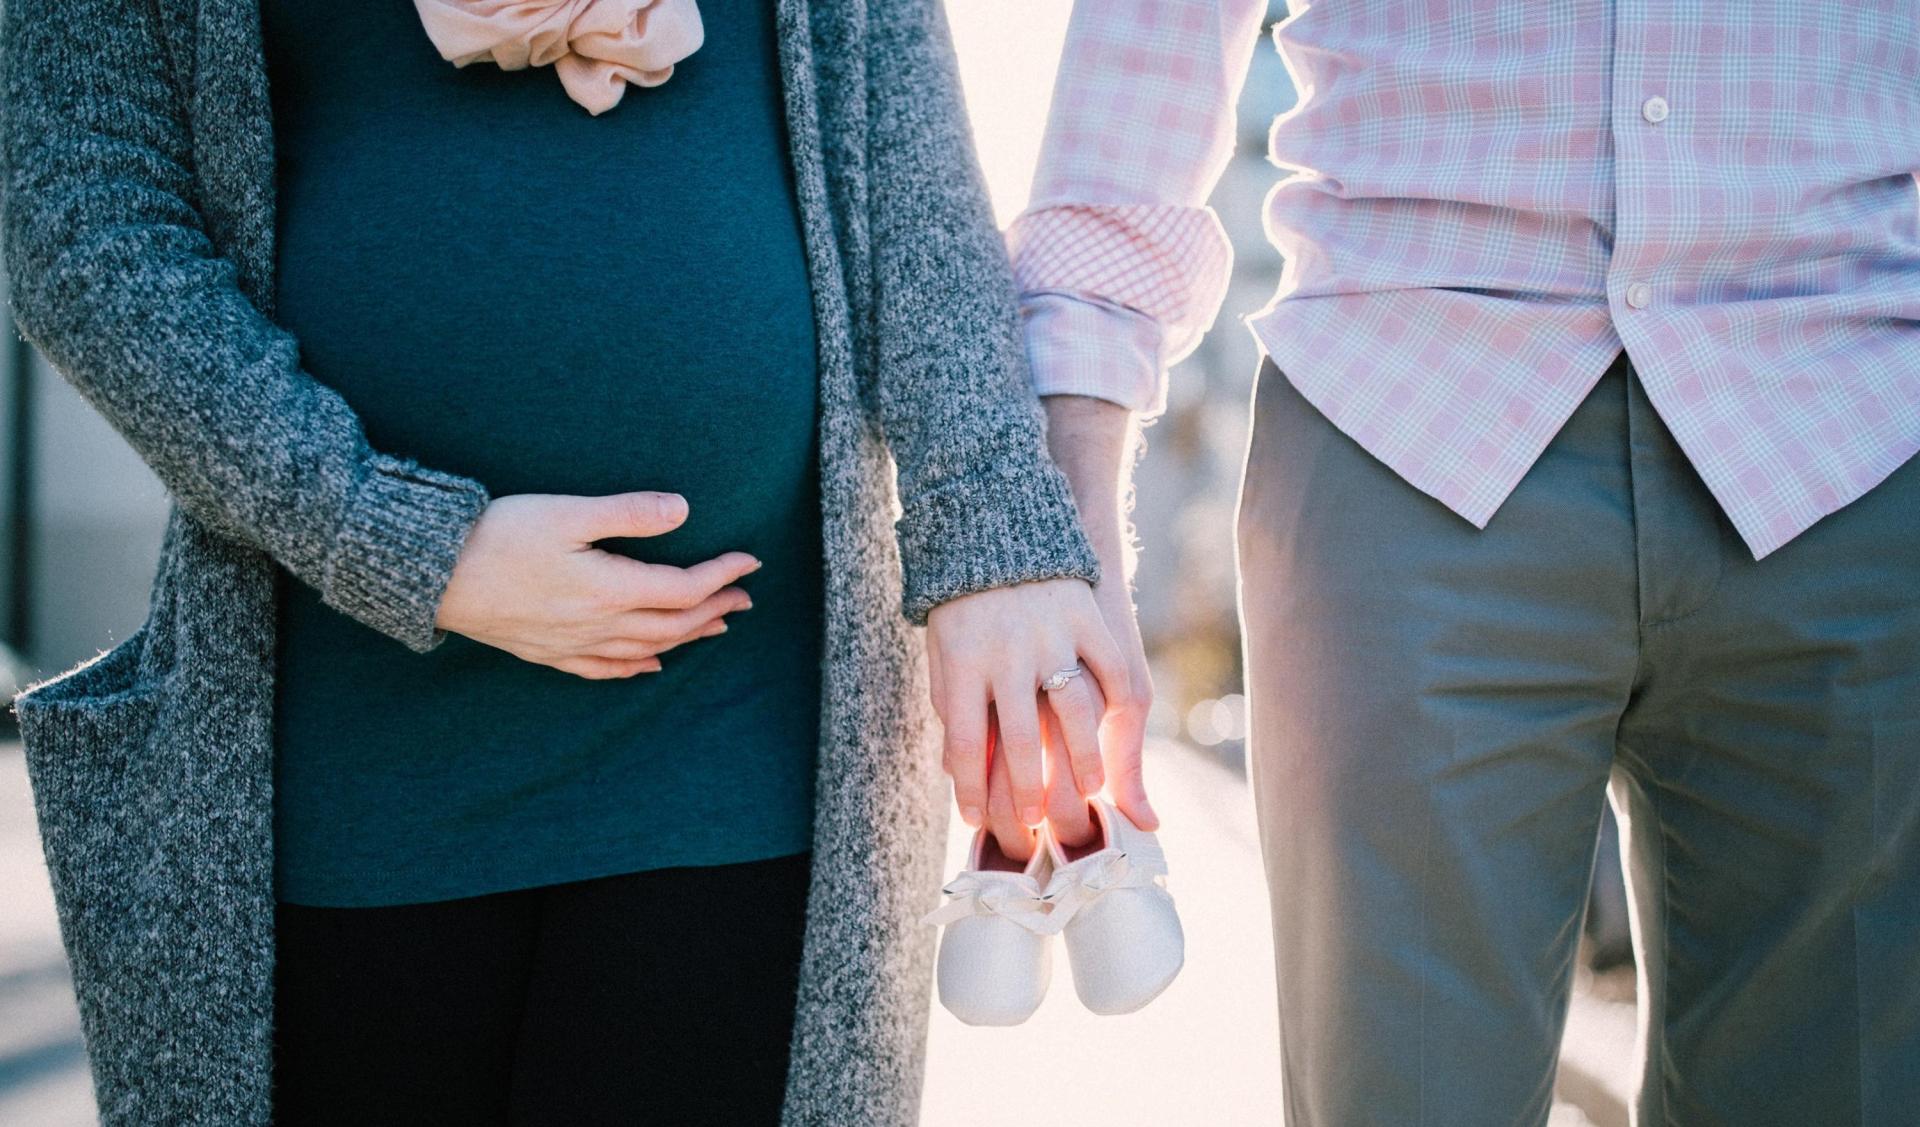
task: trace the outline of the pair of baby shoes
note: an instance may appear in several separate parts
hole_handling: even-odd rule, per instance
[[[944,925],[936,968],[940,1003],[966,1024],[1000,1026],[1021,1024],[1040,1006],[1051,980],[1053,936],[1064,937],[1077,994],[1088,1010],[1108,1016],[1140,1010],[1168,987],[1184,963],[1184,937],[1171,895],[1163,886],[1168,867],[1154,834],[1141,829],[1102,797],[1089,802],[1098,835],[1083,846],[1064,846],[1043,826],[1032,859],[1023,865],[1008,858],[985,828],[975,833],[967,869],[943,887],[949,901],[926,917],[926,923]]]

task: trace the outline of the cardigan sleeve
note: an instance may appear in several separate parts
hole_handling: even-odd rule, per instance
[[[871,0],[868,11],[868,150],[875,384],[882,427],[896,459],[903,514],[897,528],[905,580],[904,612],[920,624],[934,606],[966,593],[1038,579],[1076,576],[1097,583],[1100,566],[1083,533],[1065,479],[1046,453],[1042,420],[1018,326],[1010,266],[990,209],[963,106],[952,44],[940,0]]]
[[[341,397],[300,369],[297,342],[240,292],[235,264],[214,248],[197,209],[188,126],[148,0],[6,0],[0,33],[0,165],[0,242],[9,268],[12,311],[18,328],[145,459],[186,512],[221,533],[267,552],[333,607],[421,652],[445,640],[433,620],[466,533],[489,499],[481,484],[371,449],[358,419]]]

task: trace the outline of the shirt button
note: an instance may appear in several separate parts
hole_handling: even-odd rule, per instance
[[[1669,104],[1662,96],[1654,96],[1649,98],[1643,103],[1642,112],[1646,122],[1657,124],[1665,120],[1669,114]]]
[[[1645,283],[1634,283],[1626,289],[1626,301],[1632,308],[1643,309],[1650,305],[1653,297],[1652,287]]]

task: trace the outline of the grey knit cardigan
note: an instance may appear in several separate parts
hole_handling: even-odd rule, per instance
[[[275,583],[310,583],[334,607],[419,652],[443,641],[434,612],[466,532],[489,498],[479,483],[373,449],[344,401],[301,369],[297,341],[273,322],[274,153],[256,0],[5,0],[0,99],[4,246],[18,327],[155,468],[174,498],[146,623],[111,651],[22,693],[15,702],[102,1116],[106,1123],[262,1123],[270,1118],[273,927],[271,784]],[[915,918],[936,901],[944,820],[917,630],[930,607],[964,592],[1049,576],[1098,577],[1061,476],[1048,460],[1016,326],[1009,274],[974,162],[939,0],[778,0],[785,106],[820,339],[820,446],[828,599],[813,880],[785,1123],[905,1125],[917,1119],[932,936]]]

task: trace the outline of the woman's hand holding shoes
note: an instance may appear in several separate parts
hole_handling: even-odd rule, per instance
[[[1085,821],[1085,799],[1101,791],[1108,778],[1100,740],[1103,722],[1130,711],[1134,692],[1131,672],[1108,628],[1090,587],[1079,579],[1055,579],[981,591],[943,603],[928,616],[928,647],[934,706],[945,727],[944,760],[964,821],[973,826],[988,824],[1010,857],[1031,852],[1031,834],[1023,830],[1051,816],[1069,821],[1058,828],[1070,834],[1074,817]],[[1138,755],[1119,766],[1133,777],[1116,780],[1116,790],[1145,799],[1138,785]],[[1048,690],[1050,677],[1077,670]]]

